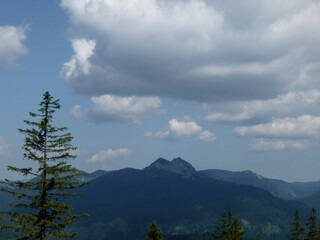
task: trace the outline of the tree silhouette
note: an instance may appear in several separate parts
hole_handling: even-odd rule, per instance
[[[305,238],[304,239],[305,228],[302,226],[301,221],[301,216],[300,218],[298,210],[296,210],[295,215],[295,217],[291,225],[290,233],[289,238],[291,240],[304,240]]]
[[[23,147],[24,153],[24,158],[36,162],[37,168],[20,168],[12,166],[8,166],[8,170],[23,174],[25,177],[32,176],[35,178],[30,181],[12,181],[7,179],[3,182],[9,189],[3,191],[10,193],[20,201],[16,204],[12,205],[12,211],[2,212],[5,216],[6,222],[4,225],[0,226],[0,230],[13,230],[20,233],[21,237],[15,239],[39,239],[44,240],[50,236],[56,239],[75,237],[76,232],[63,232],[62,230],[75,219],[86,214],[78,215],[71,214],[71,206],[61,201],[68,197],[79,197],[83,195],[71,193],[71,190],[84,185],[78,181],[81,176],[76,169],[67,164],[67,160],[75,158],[71,151],[77,149],[71,145],[72,137],[70,133],[66,133],[67,128],[64,127],[60,128],[52,125],[53,115],[60,107],[59,100],[54,100],[49,92],[45,92],[37,113],[30,112],[30,117],[37,120],[31,121],[27,120],[23,121],[30,127],[26,129],[19,129],[20,132],[26,135]]]
[[[153,221],[151,225],[148,229],[147,239],[145,240],[166,240],[166,239],[162,237],[162,233],[160,229],[161,228],[158,228],[155,221]]]
[[[224,212],[221,217],[219,222],[217,224],[215,230],[213,230],[212,235],[212,240],[243,240],[244,238],[244,232],[242,228],[238,219],[239,218],[233,217],[231,209],[230,208],[228,212],[228,216],[226,219],[226,213]]]
[[[317,210],[314,208],[312,208],[311,213],[311,215],[308,219],[306,224],[308,229],[307,235],[307,239],[310,240],[318,240],[320,239],[319,232],[317,225],[317,219],[316,221],[317,215]]]

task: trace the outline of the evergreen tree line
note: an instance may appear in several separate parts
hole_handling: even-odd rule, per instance
[[[233,216],[232,213],[231,209],[229,209],[228,213],[224,212],[222,216],[216,225],[214,230],[212,231],[211,240],[243,240],[244,238],[244,233],[245,233],[242,227],[238,218]],[[151,225],[147,230],[148,230],[148,232],[146,240],[166,240],[166,239],[162,237],[162,233],[160,228],[158,227],[157,226],[155,220]],[[257,236],[256,240],[261,240],[259,236]]]
[[[290,231],[289,236],[289,240],[320,240],[320,230],[317,223],[317,216],[318,214],[316,209],[312,208],[310,216],[307,220],[305,227],[301,222],[301,218],[299,214],[298,210],[296,210],[293,222],[292,222]]]
[[[233,216],[231,210],[229,209],[228,213],[224,212],[222,216],[216,225],[214,230],[212,231],[211,240],[244,240],[245,233],[242,227],[238,218]],[[296,210],[294,217],[288,237],[289,240],[320,240],[320,230],[317,223],[317,211],[314,207],[311,212],[310,216],[307,220],[305,228],[301,222],[298,210]],[[162,233],[160,228],[158,228],[154,220],[148,230],[147,240],[167,240],[162,237]],[[254,240],[262,240],[258,234]]]

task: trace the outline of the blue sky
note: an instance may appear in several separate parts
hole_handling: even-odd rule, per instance
[[[30,0],[0,0],[0,102],[2,114],[0,120],[0,170],[1,178],[14,176],[5,170],[7,165],[30,166],[29,162],[22,158],[21,146],[25,137],[18,133],[17,128],[24,128],[23,120],[28,118],[28,111],[35,111],[44,91],[50,91],[52,95],[61,100],[62,108],[56,115],[55,123],[60,126],[67,126],[73,135],[78,157],[72,164],[76,167],[89,172],[99,169],[112,170],[126,167],[143,168],[159,157],[168,158],[181,157],[193,164],[196,169],[217,168],[231,170],[251,170],[264,176],[292,181],[306,181],[319,180],[320,94],[320,32],[320,2],[311,0],[295,0],[288,2],[274,0],[260,1],[180,0],[54,0],[50,1]]]

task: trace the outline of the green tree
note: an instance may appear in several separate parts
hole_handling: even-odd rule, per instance
[[[216,228],[212,233],[212,240],[243,240],[244,238],[244,232],[241,226],[238,218],[234,217],[233,217],[231,209],[230,210],[229,208],[227,220],[225,212],[223,214],[219,222],[217,223]]]
[[[226,217],[226,213],[224,211],[219,221],[216,225],[215,229],[212,232],[212,240],[218,240],[225,239],[225,237],[228,231],[228,226]]]
[[[294,219],[291,225],[291,227],[289,237],[290,240],[302,240],[306,239],[304,237],[305,229],[302,225],[301,222],[301,216],[300,218],[298,210],[296,210]]]
[[[2,212],[6,217],[6,223],[0,227],[0,230],[13,230],[19,233],[23,237],[15,239],[39,239],[44,240],[50,237],[57,239],[74,237],[77,232],[63,232],[62,230],[76,218],[86,215],[87,214],[77,215],[71,214],[72,207],[64,202],[65,198],[70,197],[81,197],[84,195],[72,193],[72,189],[85,185],[78,180],[83,175],[78,173],[76,169],[67,164],[67,161],[76,157],[72,153],[76,148],[72,146],[71,142],[73,138],[70,133],[66,133],[67,127],[58,128],[52,125],[53,115],[60,107],[59,100],[54,100],[50,93],[45,91],[37,113],[29,113],[34,121],[25,120],[24,122],[30,127],[26,129],[19,129],[20,132],[26,135],[22,148],[24,152],[24,158],[35,162],[37,167],[23,168],[8,166],[8,170],[23,174],[25,177],[33,175],[34,179],[30,181],[12,181],[7,179],[2,183],[9,187],[10,190],[3,190],[10,193],[18,199],[18,203],[11,206],[13,211]]]
[[[145,240],[166,240],[166,239],[162,237],[162,233],[160,228],[158,228],[155,221],[154,220],[148,229],[146,230],[148,230],[147,239]]]
[[[262,240],[258,234],[257,237],[256,236],[255,240]]]
[[[319,231],[317,225],[317,210],[314,208],[312,208],[311,215],[308,219],[306,224],[308,229],[307,236],[307,240],[319,240],[320,238]]]

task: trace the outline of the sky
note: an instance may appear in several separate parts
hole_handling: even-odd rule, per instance
[[[320,46],[320,2],[316,0],[293,0],[289,1],[267,0],[229,0],[0,0],[0,178],[17,178],[5,168],[9,165],[21,167],[36,165],[23,158],[22,146],[24,138],[17,129],[26,127],[23,120],[30,119],[27,113],[36,111],[45,91],[49,91],[63,106],[55,115],[54,122],[57,126],[67,126],[74,137],[73,145],[79,148],[75,152],[78,157],[70,163],[77,168],[89,172],[100,169],[113,170],[129,167],[142,169],[160,157],[170,160],[176,157],[180,157],[191,163],[196,169],[223,169],[235,171],[250,170],[267,177],[292,181],[320,181]]]

